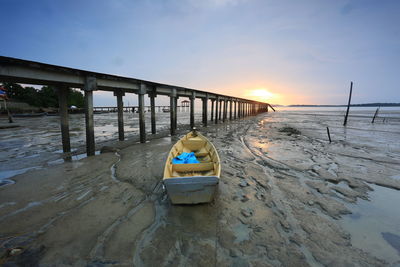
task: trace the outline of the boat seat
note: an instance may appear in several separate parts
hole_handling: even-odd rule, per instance
[[[205,140],[187,139],[189,140],[182,140],[182,143],[184,147],[192,151],[196,151],[199,150],[205,146],[206,142]]]
[[[209,171],[214,169],[214,163],[212,162],[206,162],[208,163],[203,163],[185,164],[172,164],[172,171],[181,172],[194,172]]]
[[[209,151],[208,151],[204,148],[199,149],[201,150],[193,151],[194,152],[196,157],[205,157],[209,155]]]

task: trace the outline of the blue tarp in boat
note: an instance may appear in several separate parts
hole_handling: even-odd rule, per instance
[[[186,153],[188,152],[183,152],[178,156],[172,159],[172,164],[187,164],[196,163],[200,163],[196,158],[194,152]]]

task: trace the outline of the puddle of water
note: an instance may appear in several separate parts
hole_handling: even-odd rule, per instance
[[[16,183],[12,180],[8,178],[10,178],[16,175],[22,174],[28,171],[33,170],[41,169],[42,168],[38,166],[36,167],[32,167],[16,170],[10,170],[0,171],[0,186],[9,184],[13,184]]]
[[[250,238],[251,229],[246,225],[242,223],[238,223],[240,224],[235,225],[233,229],[234,234],[236,238],[234,242],[236,243],[240,243],[244,241],[249,240]]]
[[[10,185],[15,183],[16,182],[9,178],[11,178],[17,175],[25,173],[32,170],[38,170],[44,168],[41,166],[34,166],[32,167],[14,170],[8,170],[0,171],[0,187],[6,185]],[[81,154],[74,155],[70,158],[74,161],[78,161],[79,160],[87,157],[86,153]],[[56,160],[48,161],[47,164],[50,165],[56,165],[64,163],[64,159],[58,159]],[[98,150],[99,151],[95,151],[95,155],[100,155],[100,151]]]
[[[340,222],[344,229],[351,234],[352,245],[392,264],[400,264],[400,209],[397,207],[400,202],[400,191],[375,185],[369,185],[375,190],[369,194],[371,201],[362,200],[358,200],[356,204],[350,204],[349,207],[353,213],[344,217]]]

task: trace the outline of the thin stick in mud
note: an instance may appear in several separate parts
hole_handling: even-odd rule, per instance
[[[331,139],[329,128],[327,125],[326,129],[327,127],[327,132],[330,144],[332,142]]]
[[[343,126],[346,126],[347,122],[347,118],[348,118],[349,111],[351,100],[352,92],[353,82],[351,82],[350,91],[349,98],[348,102],[347,109],[345,117]]]
[[[379,111],[379,106],[376,110],[376,111],[371,122],[372,123],[374,123],[376,117]]]

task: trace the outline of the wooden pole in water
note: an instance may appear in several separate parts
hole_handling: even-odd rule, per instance
[[[329,128],[330,127],[325,127],[327,128],[327,132],[330,144],[332,142],[331,139]]]
[[[190,97],[190,127],[192,130],[195,126],[194,116],[195,110],[195,101],[196,95],[195,91],[192,91],[192,95]]]
[[[343,126],[346,126],[348,117],[349,111],[351,100],[352,92],[353,82],[351,82],[350,91],[348,103],[346,113],[344,120],[344,122]]]
[[[95,77],[86,77],[84,89],[85,93],[85,113],[86,135],[86,144],[87,156],[91,156],[95,155],[95,144],[94,127],[94,123],[93,100],[93,91],[97,89],[97,81]]]
[[[146,140],[145,122],[144,97],[145,93],[146,95],[147,89],[145,84],[140,84],[140,88],[138,93],[139,113],[139,122],[140,142],[145,144]]]
[[[68,98],[67,100],[68,92],[68,88],[64,86],[60,86],[57,88],[59,103],[59,112],[60,120],[61,132],[62,140],[63,152],[66,153],[71,152],[70,139],[69,128],[68,107]]]
[[[371,123],[375,123],[374,122],[379,110],[379,106],[376,110],[376,111],[371,122]]]
[[[268,105],[275,113],[275,109],[269,104]]]
[[[119,139],[120,141],[124,141],[124,131],[123,112],[123,96],[126,94],[121,90],[116,90],[118,91],[114,91],[114,96],[118,97],[117,98],[117,102],[118,120],[118,131]]]

